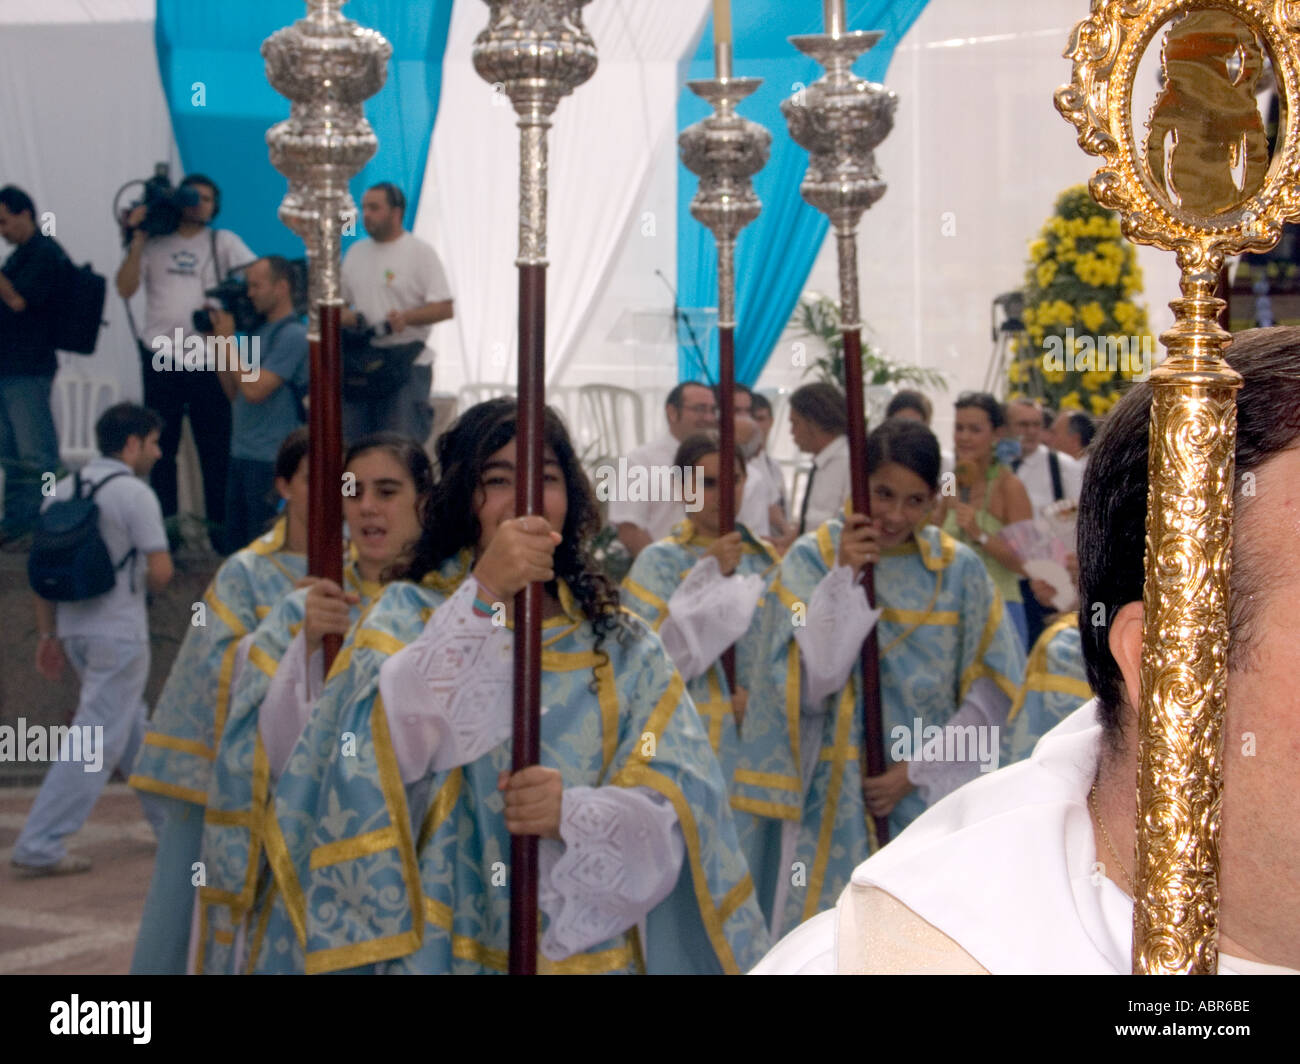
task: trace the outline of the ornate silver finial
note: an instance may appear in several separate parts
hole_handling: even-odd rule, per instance
[[[521,130],[519,244],[518,264],[546,265],[546,215],[547,131],[558,102],[591,77],[597,66],[597,51],[583,24],[580,10],[591,0],[483,0],[490,7],[489,24],[476,38],[472,56],[475,70],[498,91],[505,93],[513,103]]]
[[[809,166],[800,191],[806,201],[827,215],[836,231],[841,253],[841,315],[845,327],[858,326],[860,315],[856,258],[856,229],[864,212],[881,198],[887,188],[875,165],[874,150],[891,131],[898,98],[891,90],[852,74],[853,62],[882,39],[880,31],[859,31],[836,34],[796,36],[789,39],[800,51],[818,61],[827,70],[823,77],[780,104],[792,139],[809,151]]]
[[[761,79],[725,77],[687,82],[690,89],[711,104],[715,113],[685,129],[678,139],[683,164],[701,179],[690,207],[691,215],[714,234],[718,251],[718,327],[723,328],[735,325],[734,245],[740,231],[759,216],[762,206],[752,187],[752,178],[768,161],[772,136],[766,128],[735,113],[736,104],[753,93],[762,84]]]
[[[377,31],[362,27],[339,12],[346,0],[307,0],[307,16],[273,34],[261,45],[269,83],[291,101],[290,118],[273,126],[266,134],[272,165],[288,178],[289,190],[279,209],[280,219],[303,238],[308,253],[310,305],[339,301],[340,295],[340,245],[343,225],[356,219],[356,208],[347,184],[377,151],[378,141],[363,112],[363,103],[383,86],[392,47]],[[310,315],[309,333],[316,339],[319,325],[315,315]]]

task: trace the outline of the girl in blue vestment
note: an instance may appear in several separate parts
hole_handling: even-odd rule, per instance
[[[938,488],[940,453],[936,437],[921,423],[897,418],[872,431],[866,445],[873,518],[853,514],[831,520],[797,540],[783,561],[778,589],[789,609],[769,633],[774,683],[798,675],[787,691],[801,713],[802,770],[806,789],[801,824],[786,833],[791,874],[783,881],[783,925],[787,929],[834,905],[854,869],[875,845],[866,815],[887,816],[893,838],[924,809],[963,782],[997,766],[999,732],[1023,675],[1025,651],[987,570],[975,553],[927,522]],[[886,772],[864,781],[859,767],[863,741],[860,646],[873,625],[877,626]],[[863,565],[873,563],[877,612],[870,611],[860,582]]]
[[[152,884],[145,905],[132,966],[133,974],[181,974],[185,971],[194,895],[192,879],[199,856],[203,817],[215,750],[227,720],[239,643],[305,575],[308,474],[308,430],[300,427],[281,443],[275,465],[275,488],[285,502],[283,514],[268,532],[226,560],[217,571],[194,615],[158,701],[130,783],[134,788],[162,796],[170,808],[156,858]]]
[[[727,803],[725,784],[685,685],[654,633],[619,607],[617,591],[593,563],[588,550],[599,525],[595,497],[557,415],[545,415],[544,516],[515,517],[515,402],[498,398],[469,409],[438,443],[439,478],[412,564],[401,581],[389,584],[356,633],[348,667],[324,693],[278,785],[266,843],[278,890],[256,952],[255,971],[504,972],[508,953],[510,845],[512,834],[540,835],[540,970],[544,972],[740,972],[757,963],[768,939]],[[510,772],[514,595],[532,582],[543,582],[541,763]]]
[[[765,674],[764,611],[786,609],[771,589],[781,561],[772,546],[739,522],[729,535],[719,536],[719,439],[716,431],[691,435],[681,442],[673,462],[684,479],[695,475],[698,508],[674,528],[672,535],[642,550],[623,583],[623,600],[658,633],[687,683],[687,689],[708,729],[709,739],[727,783],[731,808],[764,914],[770,921],[780,867],[782,823],[800,819],[802,786],[797,765],[798,714],[788,715],[784,684],[776,685]],[[734,458],[737,512],[741,507],[746,481],[744,460],[738,449]],[[733,645],[737,690],[733,694],[721,654]]]
[[[242,935],[247,917],[270,883],[260,856],[269,790],[324,684],[322,644],[326,634],[345,637],[334,671],[345,668],[350,649],[348,633],[377,596],[398,561],[406,558],[419,535],[421,515],[432,486],[432,468],[427,454],[412,439],[382,432],[360,440],[349,449],[344,462],[343,510],[350,546],[343,587],[323,578],[285,596],[249,639],[244,649],[244,666],[231,701],[229,719],[218,746],[203,832],[199,914],[194,965],[201,972],[242,971],[249,941]]]

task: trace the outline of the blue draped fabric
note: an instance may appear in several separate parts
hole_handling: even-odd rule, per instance
[[[808,85],[819,76],[822,68],[789,45],[788,36],[823,32],[820,5],[769,0],[766,4],[734,5],[733,16],[735,43],[734,76],[761,77],[764,84],[738,107],[739,114],[766,127],[774,135],[770,160],[753,182],[763,206],[759,219],[741,231],[736,251],[736,380],[751,385],[758,379],[789,319],[829,228],[825,216],[804,202],[798,192],[807,164],[807,153],[790,139],[779,105],[801,85]],[[679,163],[678,204],[678,299],[683,308],[717,307],[716,252],[712,234],[690,216],[689,206],[699,180]],[[884,37],[854,66],[857,75],[883,82],[896,45],[925,8],[926,0],[848,0],[847,27],[884,31]],[[707,340],[708,371],[703,371],[694,348],[684,344],[679,351],[679,379],[717,379],[717,331]],[[685,88],[678,104],[678,131],[708,116],[709,104]],[[687,71],[690,79],[713,77],[712,20]]]
[[[288,117],[290,103],[268,84],[260,46],[270,34],[307,14],[304,0],[224,0],[220,3],[197,3],[192,0],[158,0],[155,33],[159,68],[185,173],[202,172],[217,182],[223,192],[218,226],[236,231],[255,252],[302,256],[302,241],[279,221],[276,212],[287,189],[285,179],[270,164],[264,135],[271,125]],[[379,152],[351,183],[357,205],[365,188],[385,179],[395,182],[407,195],[407,228],[415,217],[441,85],[441,71],[453,0],[431,0],[416,5],[405,0],[351,0],[342,11],[348,17],[383,34],[394,47],[384,88],[367,102],[364,110],[379,139]],[[142,176],[153,160],[141,160]],[[365,236],[358,219],[357,236]]]

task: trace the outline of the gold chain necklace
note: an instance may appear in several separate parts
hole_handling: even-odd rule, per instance
[[[1097,806],[1096,795],[1097,784],[1095,779],[1089,793],[1089,805],[1099,828],[1107,850],[1114,859],[1129,889],[1130,894],[1135,894],[1133,882],[1112,843]]]

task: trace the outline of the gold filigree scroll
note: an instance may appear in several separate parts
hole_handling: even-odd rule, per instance
[[[1164,187],[1176,204],[1208,215],[1226,210],[1259,191],[1264,185],[1269,157],[1264,121],[1255,96],[1265,63],[1263,50],[1255,34],[1235,16],[1214,10],[1189,13],[1170,25],[1161,55],[1165,84],[1148,121],[1147,167],[1154,182]]]
[[[1058,111],[1077,128],[1080,148],[1104,160],[1089,185],[1097,202],[1118,212],[1127,238],[1176,252],[1182,274],[1173,327],[1160,337],[1169,357],[1153,372],[1137,791],[1137,861],[1132,962],[1136,973],[1212,973],[1217,970],[1219,842],[1228,639],[1228,611],[1238,376],[1222,357],[1232,337],[1216,325],[1222,302],[1213,295],[1225,255],[1274,247],[1284,222],[1300,219],[1300,136],[1293,118],[1300,103],[1300,4],[1290,0],[1092,0],[1092,16],[1076,26],[1066,55],[1073,60],[1073,81],[1055,94]],[[1140,136],[1133,124],[1134,85],[1140,62],[1162,31],[1164,84]],[[1254,97],[1266,54],[1271,59],[1284,117],[1271,161]]]

